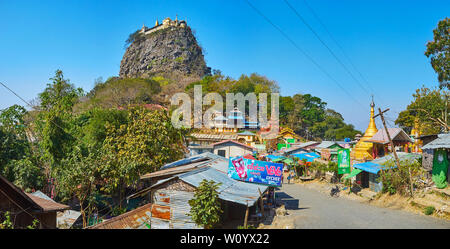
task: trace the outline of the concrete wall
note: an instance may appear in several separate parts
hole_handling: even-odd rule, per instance
[[[231,143],[224,143],[226,144],[222,144],[215,146],[214,147],[214,154],[220,155],[219,154],[219,150],[224,150],[225,152],[225,157],[227,158],[239,156],[242,156],[246,154],[252,153],[252,150],[243,146],[238,145]]]

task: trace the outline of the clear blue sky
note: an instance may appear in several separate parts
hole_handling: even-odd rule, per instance
[[[159,22],[166,17],[186,19],[189,26],[195,30],[199,42],[206,52],[205,58],[208,65],[214,69],[219,69],[226,75],[236,78],[243,74],[260,73],[279,83],[282,95],[292,95],[296,93],[308,93],[320,97],[332,108],[342,113],[346,121],[363,131],[367,128],[370,97],[358,85],[283,1],[250,1],[255,6],[304,50],[357,99],[359,105],[349,97],[302,54],[284,37],[251,8],[245,1],[165,1],[92,1],[45,1],[0,0],[0,80],[28,100],[34,99],[46,86],[56,69],[61,69],[73,84],[89,92],[98,77],[106,78],[118,75],[121,59],[124,53],[124,42],[130,33],[141,28],[143,23],[151,27],[157,18]],[[423,85],[430,87],[437,86],[436,76],[424,54],[426,42],[433,39],[432,31],[439,21],[450,14],[450,1],[358,1],[342,0],[338,1],[308,0],[308,3],[333,35],[374,90],[376,105],[391,109],[388,120],[391,125],[399,112],[411,102],[413,91]],[[353,69],[344,56],[306,6],[302,0],[289,1],[309,23],[366,88],[366,84]],[[0,109],[22,102],[9,92],[0,88]]]

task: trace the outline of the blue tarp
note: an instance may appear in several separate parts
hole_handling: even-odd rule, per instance
[[[391,167],[378,164],[371,162],[363,162],[365,163],[354,164],[353,167],[354,168],[360,169],[367,172],[375,174],[377,174],[380,170],[385,169],[390,169]],[[393,166],[392,168],[394,168],[397,166]]]
[[[319,155],[315,153],[311,152],[312,153],[304,153],[296,154],[292,154],[292,156],[299,158],[301,160],[306,159],[307,162],[313,162],[315,158],[320,158],[320,155]]]
[[[273,160],[279,158],[285,158],[283,156],[269,155],[267,155],[266,158],[270,158],[268,159]]]

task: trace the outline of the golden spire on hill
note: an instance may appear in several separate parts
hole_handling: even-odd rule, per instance
[[[368,127],[365,132],[363,137],[359,140],[355,147],[352,150],[351,157],[352,159],[362,161],[367,160],[371,160],[373,159],[372,154],[372,149],[373,145],[372,143],[364,142],[367,140],[371,138],[376,134],[378,130],[375,123],[374,114],[374,109],[375,105],[373,99],[373,95],[372,98],[370,115],[370,119]]]
[[[158,19],[156,19],[155,26],[158,26],[159,24]]]

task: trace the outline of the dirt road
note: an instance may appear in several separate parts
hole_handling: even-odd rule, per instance
[[[388,209],[374,206],[356,201],[347,199],[340,197],[332,197],[326,194],[313,189],[309,189],[299,184],[284,184],[276,193],[277,199],[283,201],[289,214],[286,218],[293,219],[294,228],[385,228],[389,229],[394,228],[421,228],[425,229],[432,228],[450,229],[450,221],[422,215],[410,213],[405,211]]]

